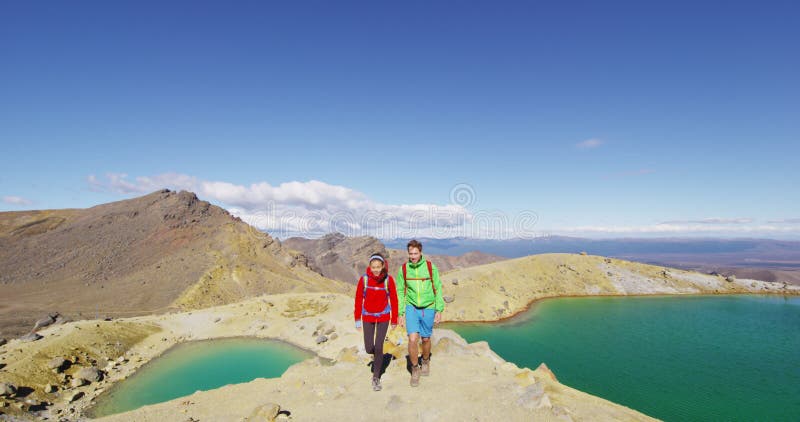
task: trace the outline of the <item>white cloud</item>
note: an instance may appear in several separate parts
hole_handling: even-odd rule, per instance
[[[343,186],[333,185],[317,180],[287,182],[275,185],[265,182],[241,185],[223,181],[210,181],[183,174],[171,173],[129,179],[124,173],[110,173],[101,179],[92,175],[86,178],[92,189],[128,195],[138,195],[164,188],[194,191],[200,198],[216,203],[249,224],[282,238],[293,236],[315,237],[332,232],[341,232],[349,236],[372,235],[381,238],[431,237],[436,238],[463,237],[498,239],[509,238],[533,238],[545,233],[594,237],[627,236],[800,236],[800,225],[779,224],[777,220],[764,224],[756,224],[753,218],[712,218],[666,221],[654,224],[636,225],[593,225],[540,228],[537,214],[527,210],[513,215],[500,211],[480,210],[466,207],[474,204],[475,193],[471,186],[462,183],[454,186],[449,195],[443,191],[443,203],[391,204],[376,202],[363,193]],[[470,198],[466,200],[456,193],[468,188]],[[794,219],[786,219],[782,223],[799,222]]]
[[[102,179],[90,174],[87,179],[91,189],[128,195],[148,193],[163,188],[193,191],[201,198],[220,204],[247,223],[281,237],[295,235],[314,236],[336,231],[351,235],[369,234],[384,238],[411,236],[449,237],[458,236],[471,236],[470,226],[473,216],[464,206],[452,203],[441,204],[386,204],[373,201],[363,193],[343,186],[338,186],[315,180],[303,182],[297,181],[287,182],[274,186],[266,182],[243,185],[222,181],[208,181],[184,174],[170,173],[131,179],[125,173],[109,173]],[[512,236],[513,224],[508,222],[496,235]]]
[[[576,146],[580,149],[591,149],[596,148],[600,146],[605,143],[601,140],[596,138],[590,138],[576,144]]]
[[[800,218],[785,218],[787,219],[768,220],[768,223],[773,224],[800,224]]]
[[[2,201],[6,204],[12,205],[23,206],[32,205],[34,201],[18,196],[3,196]]]
[[[751,218],[704,218],[706,219],[692,220],[680,220],[666,221],[659,224],[666,225],[694,224],[708,224],[712,225],[727,224],[749,224],[755,221]]]

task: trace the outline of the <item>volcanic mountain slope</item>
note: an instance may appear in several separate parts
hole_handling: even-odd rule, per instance
[[[268,293],[319,291],[342,291],[345,285],[325,278],[305,266],[305,256],[284,249],[278,241],[246,224],[223,209],[200,200],[191,192],[162,190],[136,198],[99,205],[91,208],[0,213],[0,320],[0,330],[6,337],[29,330],[36,319],[47,313],[58,312],[72,318],[140,315],[177,308],[190,309],[234,302],[247,297]]]
[[[363,273],[370,255],[377,252],[389,258],[389,266],[393,276],[397,270],[407,259],[407,254],[405,250],[386,248],[384,244],[376,238],[370,236],[348,237],[340,233],[332,233],[317,239],[311,239],[296,237],[287,239],[282,243],[285,247],[298,251],[308,258],[308,266],[326,277],[350,283],[355,283],[359,276]],[[435,263],[441,272],[500,261],[506,258],[474,251],[459,256],[437,255],[425,255],[429,259]]]

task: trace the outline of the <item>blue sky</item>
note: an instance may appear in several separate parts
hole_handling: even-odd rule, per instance
[[[800,238],[800,205],[795,184],[800,178],[800,57],[798,53],[800,6],[795,2],[552,2],[405,2],[390,5],[373,2],[77,2],[54,4],[7,2],[0,4],[0,210],[83,207],[139,195],[161,187],[191,189],[267,231],[278,230],[274,219],[288,212],[301,217],[312,211],[319,219],[350,213],[362,219],[364,210],[377,210],[407,228],[429,229],[436,224],[463,229],[458,221],[488,212],[511,219],[536,214],[536,233],[593,236],[712,236]],[[413,226],[409,210],[434,210],[448,215]],[[454,230],[439,235],[494,236],[493,230]],[[471,201],[453,203],[450,192],[458,186],[469,191]],[[350,225],[354,232],[371,232],[365,224]],[[286,231],[304,231],[292,224]]]

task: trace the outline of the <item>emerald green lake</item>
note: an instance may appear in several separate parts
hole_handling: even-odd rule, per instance
[[[470,342],[484,340],[503,358],[518,365],[533,368],[545,361],[562,383],[667,421],[716,420],[739,420],[800,421],[800,298],[772,296],[695,296],[690,297],[624,297],[564,298],[544,300],[525,313],[506,322],[487,324],[447,324]]]
[[[288,367],[312,356],[311,353],[281,342],[259,339],[234,338],[192,342],[178,344],[137,371],[134,375],[118,384],[98,398],[97,404],[90,412],[93,418],[132,410],[142,406],[166,401],[191,394],[198,390],[208,390],[231,384],[247,382],[257,378],[269,378],[280,377]]]

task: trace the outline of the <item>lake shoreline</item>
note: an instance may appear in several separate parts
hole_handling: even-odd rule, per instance
[[[179,348],[207,343],[228,342],[240,341],[253,342],[263,342],[278,345],[278,347],[289,347],[308,356],[296,363],[309,359],[313,359],[318,357],[317,353],[310,349],[299,346],[283,339],[240,335],[236,336],[209,338],[194,340],[187,340],[174,343],[169,348],[150,358],[144,364],[140,366],[128,377],[114,383],[99,395],[95,399],[89,406],[83,409],[83,413],[87,418],[95,419],[126,412],[133,409],[117,412],[110,413],[96,412],[100,407],[108,405],[104,400],[113,400],[108,396],[111,396],[121,388],[124,388],[123,384],[135,376],[151,369],[158,364],[160,359],[167,357],[171,354],[182,351]],[[208,391],[208,389],[199,389],[196,391]]]
[[[632,298],[606,297],[562,298],[540,302],[524,317],[503,324],[481,323],[447,325],[470,342],[485,341],[503,358],[520,366],[533,367],[544,361],[568,385],[666,420],[795,420],[800,414],[800,404],[793,398],[800,394],[800,373],[796,369],[800,363],[796,352],[800,346],[800,297],[796,295],[748,295],[637,296]]]
[[[645,294],[593,294],[589,295],[569,294],[541,297],[533,299],[523,308],[512,313],[508,316],[490,320],[448,320],[441,322],[448,324],[488,324],[505,323],[522,316],[529,311],[530,311],[540,302],[548,300],[566,298],[618,298],[635,297],[639,298],[648,297],[668,297],[672,298],[689,297],[703,297],[708,296],[712,297],[723,296],[767,296],[790,297],[800,297],[800,291],[788,291],[786,292],[737,292],[715,293],[711,292],[691,293],[671,294],[667,293]]]

